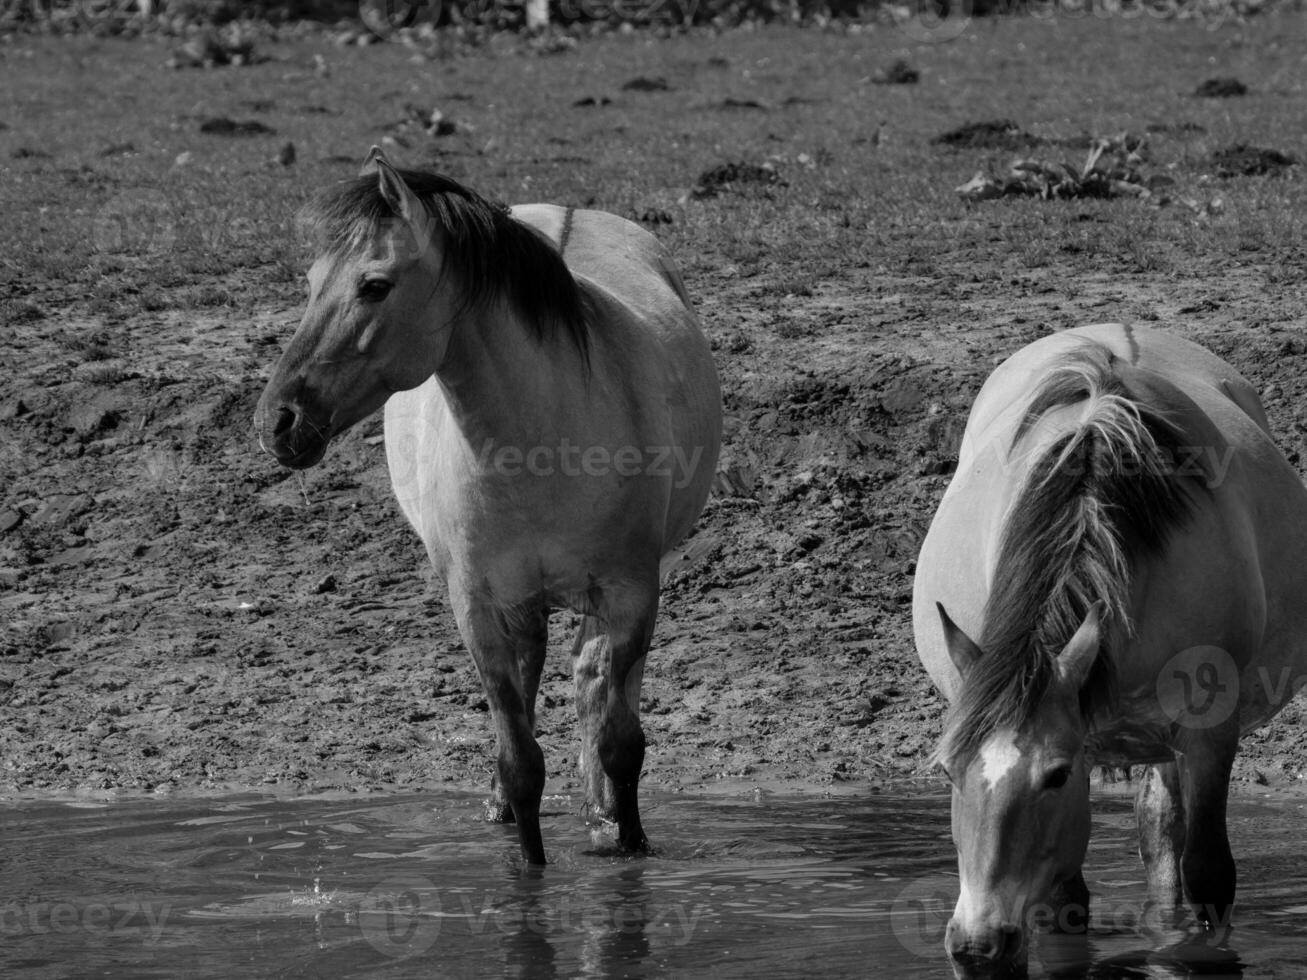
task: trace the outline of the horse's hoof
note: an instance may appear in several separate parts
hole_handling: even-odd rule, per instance
[[[484,801],[485,820],[490,823],[505,824],[516,823],[511,804],[491,799]]]

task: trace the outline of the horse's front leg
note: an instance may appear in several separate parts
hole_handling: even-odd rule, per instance
[[[1198,920],[1210,929],[1227,927],[1235,898],[1236,870],[1228,839],[1226,816],[1230,774],[1237,749],[1239,730],[1236,715],[1211,728],[1187,731],[1180,748],[1179,774],[1185,826],[1181,866],[1184,894]]]
[[[496,729],[498,749],[496,792],[510,810],[517,828],[523,859],[532,864],[546,864],[539,815],[545,780],[544,756],[534,737],[532,704],[539,675],[537,670],[529,688],[522,666],[535,664],[540,633],[532,616],[507,615],[501,610],[451,589],[451,604],[461,632],[477,666]]]
[[[1139,839],[1139,852],[1145,868],[1150,900],[1168,909],[1175,909],[1179,904],[1183,895],[1181,862],[1185,844],[1185,822],[1178,763],[1172,762],[1148,767],[1136,793],[1135,808]]]
[[[534,737],[536,719],[535,706],[541,677],[547,653],[548,637],[548,609],[541,608],[524,614],[520,619],[520,642],[517,647],[518,668],[522,684],[522,695],[526,710],[528,727]],[[515,823],[515,815],[500,780],[497,775],[492,782],[492,796],[486,803],[486,820],[497,823]]]

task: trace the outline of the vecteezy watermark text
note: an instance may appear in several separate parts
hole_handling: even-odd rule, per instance
[[[679,490],[691,483],[702,459],[704,447],[698,446],[690,450],[681,446],[640,446],[627,445],[614,448],[601,445],[582,446],[563,437],[556,446],[540,444],[528,447],[509,444],[503,446],[487,438],[477,455],[481,471],[508,477],[526,476],[601,477],[615,475],[621,477],[668,477]]]
[[[108,903],[84,903],[65,901],[0,902],[0,937],[15,937],[84,933],[124,935],[135,932],[143,934],[144,941],[151,944],[157,942],[164,931],[171,908],[171,903],[153,903],[136,900],[122,900]]]
[[[705,910],[702,906],[659,902],[649,893],[617,901],[592,902],[564,893],[541,899],[506,900],[499,894],[478,895],[464,890],[441,890],[426,878],[404,877],[385,880],[368,892],[354,911],[367,943],[387,956],[402,958],[426,952],[438,943],[442,933],[475,936],[531,934],[545,938],[570,934],[659,936],[676,947],[689,943]]]
[[[1084,930],[1086,921],[1096,930],[1147,935],[1164,935],[1189,913],[1187,904],[1174,906],[1169,903],[1095,894],[1087,907],[1076,903],[1057,905],[1036,901],[1025,908],[999,908],[998,913],[1003,921],[1023,924],[1032,933],[1055,931],[1073,934]],[[943,957],[946,932],[959,894],[959,879],[938,873],[907,882],[890,907],[891,930],[901,947],[911,954],[923,958]],[[1210,928],[1194,941],[1219,946],[1231,923],[1233,908],[1204,906],[1202,911]]]

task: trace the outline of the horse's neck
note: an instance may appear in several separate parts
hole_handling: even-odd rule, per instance
[[[543,435],[548,421],[566,415],[566,405],[579,394],[581,383],[576,353],[552,337],[539,342],[516,315],[503,307],[493,306],[480,315],[463,318],[455,325],[445,359],[436,373],[454,418],[467,439],[480,444],[488,439],[503,445],[522,445]]]

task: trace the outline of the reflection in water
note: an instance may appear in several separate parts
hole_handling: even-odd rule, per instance
[[[652,952],[646,929],[648,925],[648,909],[653,905],[653,894],[643,881],[644,865],[633,863],[621,869],[613,880],[611,890],[599,896],[596,904],[584,917],[582,948],[580,956],[581,977],[613,977],[622,968],[632,969],[645,964]]]
[[[524,978],[537,977],[543,980],[551,980],[558,976],[557,957],[551,935],[558,928],[550,920],[549,904],[546,900],[548,885],[543,868],[524,868],[511,890],[514,894],[507,901],[507,921],[509,928],[503,930],[501,943],[505,968],[502,974],[507,978]]]
[[[237,800],[98,804],[0,804],[0,976],[55,977],[101,973],[134,977],[460,977],[569,978],[809,975],[817,963],[825,977],[947,978],[941,933],[956,895],[947,796],[936,794],[817,800],[650,799],[648,824],[662,848],[655,857],[632,858],[597,849],[564,800],[545,831],[555,846],[546,869],[521,866],[514,840],[481,823],[478,796],[443,794],[399,799]],[[1094,920],[1088,937],[1038,936],[1032,952],[1032,976],[1067,980],[1294,975],[1307,933],[1307,871],[1292,851],[1302,817],[1297,802],[1235,800],[1229,821],[1242,876],[1235,929],[1209,935],[1147,907],[1128,800],[1109,796],[1096,802],[1095,836],[1087,866],[1094,897]]]
[[[1226,980],[1239,980],[1244,977],[1244,966],[1237,952],[1229,946],[1229,936],[1220,936],[1196,931],[1171,945],[1102,957],[1075,972],[1061,973],[1050,972],[1050,977],[1091,978],[1098,980],[1137,977],[1164,979],[1196,977],[1222,978]]]

